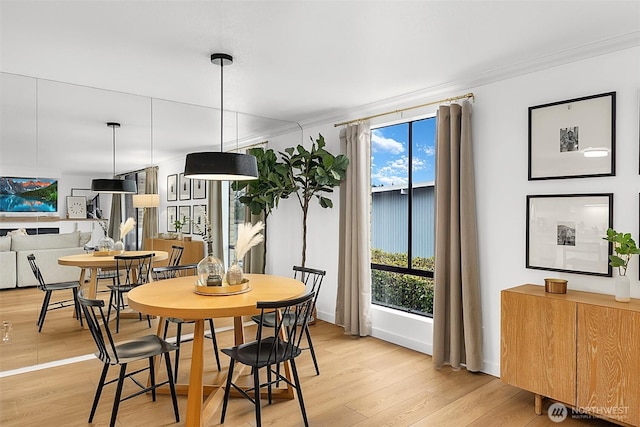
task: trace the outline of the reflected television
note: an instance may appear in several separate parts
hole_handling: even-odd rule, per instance
[[[57,212],[58,208],[58,179],[40,178],[4,177],[0,177],[0,213],[16,213],[23,212],[46,213]]]

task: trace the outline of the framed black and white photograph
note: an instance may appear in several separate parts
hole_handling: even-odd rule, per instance
[[[167,175],[167,201],[176,201],[177,199],[177,174]]]
[[[601,194],[533,195],[527,196],[526,226],[526,268],[611,277],[612,271],[608,258],[611,253],[611,246],[604,238],[607,233],[607,229],[613,226],[613,193]]]
[[[192,186],[193,198],[194,200],[201,199],[205,199],[206,197],[206,180],[198,179],[193,179],[192,182]]]
[[[203,235],[201,234],[207,230],[204,230],[204,217],[206,214],[206,205],[193,205],[192,222],[192,234],[198,234]]]
[[[182,232],[185,234],[190,234],[191,232],[191,208],[190,204],[185,206],[180,206],[179,209],[179,220],[184,222],[183,226],[182,227]]]
[[[528,114],[528,180],[572,178],[578,178],[615,175],[615,123],[616,91],[529,107]]]
[[[175,222],[177,218],[177,206],[168,206],[167,209],[167,232],[176,232],[175,223]]]
[[[185,177],[183,173],[179,173],[179,199],[182,200],[190,200],[191,198],[191,179],[186,177]]]

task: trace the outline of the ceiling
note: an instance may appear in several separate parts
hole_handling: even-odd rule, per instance
[[[575,59],[576,52],[619,49],[640,44],[640,1],[239,1],[60,1],[0,0],[0,68],[2,72],[2,133],[0,166],[6,163],[15,146],[29,146],[36,137],[39,157],[49,162],[72,160],[64,167],[79,173],[112,173],[112,135],[105,122],[118,120],[123,126],[118,130],[117,173],[179,156],[189,151],[219,149],[220,67],[210,64],[209,54],[221,51],[235,56],[233,65],[224,68],[225,148],[230,142],[241,143],[315,124],[349,119],[366,111],[393,104],[394,100],[458,94],[450,92],[527,70]],[[37,131],[25,132],[24,120],[34,120],[37,112]],[[37,96],[38,108],[28,107]],[[87,160],[86,149],[91,149],[91,160]]]

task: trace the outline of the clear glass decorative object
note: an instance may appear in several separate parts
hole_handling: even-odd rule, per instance
[[[208,242],[208,255],[198,263],[197,267],[198,281],[200,286],[222,286],[223,279],[225,275],[224,263],[213,255],[212,242]]]
[[[113,246],[113,251],[117,253],[123,253],[125,250],[125,246],[122,240],[118,240],[120,241],[115,242]]]
[[[242,267],[240,267],[238,263],[234,263],[234,264],[230,266],[229,270],[227,272],[227,283],[230,285],[240,285],[243,281],[243,272]]]
[[[104,236],[98,243],[97,250],[102,252],[103,251],[109,252],[113,250],[115,244],[113,239],[107,236]]]

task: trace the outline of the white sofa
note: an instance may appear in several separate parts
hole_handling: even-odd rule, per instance
[[[0,288],[10,288],[36,286],[37,282],[26,257],[30,254],[35,254],[37,264],[40,269],[46,283],[56,283],[79,280],[80,268],[59,265],[57,261],[60,256],[84,253],[84,246],[91,238],[91,233],[75,231],[70,233],[59,234],[15,235],[4,236],[0,237]]]

